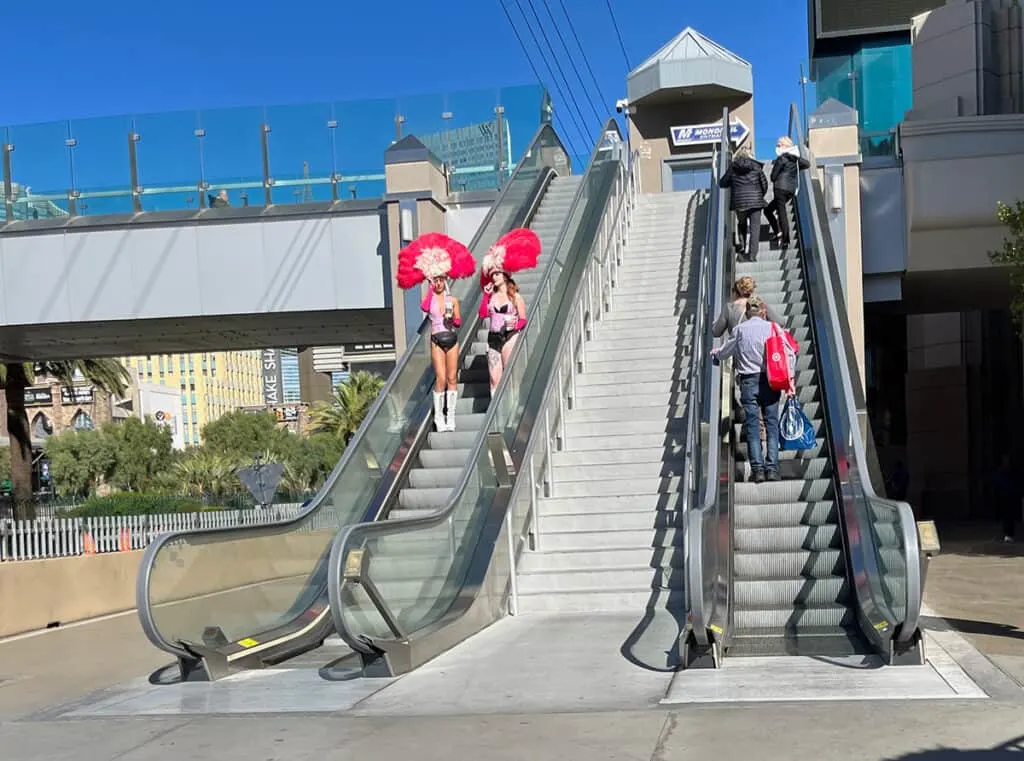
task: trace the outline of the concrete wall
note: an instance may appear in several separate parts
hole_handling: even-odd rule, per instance
[[[683,98],[670,104],[641,104],[637,106],[637,112],[629,118],[630,150],[640,150],[641,181],[644,192],[659,192],[662,187],[662,165],[665,159],[704,153],[709,154],[713,151],[714,145],[703,145],[690,148],[678,148],[672,145],[670,130],[671,126],[720,122],[723,108],[728,106],[736,117],[743,121],[751,131],[745,144],[754,147],[754,115],[752,98],[745,96],[741,98],[702,100],[694,98]]]
[[[336,531],[327,530],[318,532],[272,536],[203,545],[182,545],[167,550],[151,576],[151,599],[156,605],[155,616],[162,631],[166,629],[168,634],[200,634],[204,626],[218,623],[232,636],[235,629],[261,617],[271,621],[285,609],[261,610],[252,608],[253,598],[262,596],[282,600],[290,595],[290,605],[322,553],[329,547]],[[0,574],[0,637],[43,628],[54,622],[66,623],[134,609],[135,587],[142,551],[40,560],[2,563]]]
[[[445,217],[447,230],[447,234],[468,246],[472,241],[490,210],[493,202],[469,204],[449,205]]]
[[[967,269],[991,266],[987,252],[1000,246],[1006,232],[995,217],[998,200],[1011,205],[1024,194],[1021,178],[1024,174],[1024,115],[991,115],[904,123],[902,130],[908,240],[908,272]]]
[[[79,231],[72,228],[0,236],[0,324],[16,325],[270,313],[377,308],[385,307],[382,260],[383,248],[380,211],[336,215],[324,215],[282,219],[262,218],[241,221],[172,223],[148,225],[126,224]]]

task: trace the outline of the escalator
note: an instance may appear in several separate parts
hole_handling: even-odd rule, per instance
[[[339,635],[362,658],[358,668],[341,667],[321,673],[333,679],[404,674],[501,618],[515,592],[517,559],[535,539],[538,488],[553,468],[551,438],[563,424],[561,400],[580,369],[568,348],[582,345],[607,310],[630,214],[636,204],[636,163],[628,161],[617,124],[611,119],[603,130],[569,208],[561,236],[548,252],[536,284],[522,274],[516,279],[535,289],[526,298],[529,323],[520,335],[493,399],[471,436],[467,433],[468,452],[444,459],[432,448],[412,453],[412,461],[420,464],[410,472],[408,484],[425,477],[415,473],[443,469],[445,482],[429,495],[429,507],[420,513],[406,497],[407,514],[394,520],[366,522],[346,528],[334,540],[327,579],[332,617]]]
[[[159,537],[146,548],[137,580],[137,607],[143,630],[154,645],[177,657],[182,678],[219,678],[241,669],[272,665],[319,647],[335,632],[328,604],[328,565],[332,541],[343,527],[366,522],[384,522],[412,511],[436,509],[453,486],[451,464],[464,461],[489,408],[486,369],[475,316],[481,292],[475,278],[453,284],[467,318],[460,332],[462,383],[454,433],[432,433],[432,397],[434,375],[430,359],[428,322],[414,337],[325,485],[297,518],[269,525],[174,532]],[[550,125],[542,125],[469,246],[478,261],[492,243],[511,228],[534,225],[546,247],[557,248],[568,211],[582,186],[578,177],[558,174],[569,170],[568,154]],[[530,273],[519,279],[525,293],[537,288],[543,275]],[[551,272],[554,260],[543,262],[537,272]]]
[[[706,448],[700,459],[695,505],[687,520],[687,583],[691,626],[684,643],[684,664],[689,667],[714,667],[730,656],[773,655],[836,656],[875,653],[887,664],[924,663],[919,618],[922,588],[916,526],[910,506],[878,497],[872,482],[880,483],[837,264],[818,180],[811,170],[802,171],[791,225],[796,232],[790,252],[775,251],[762,241],[757,262],[734,264],[729,219],[718,220],[711,291],[713,314],[720,312],[735,278],[748,274],[757,280],[757,293],[777,311],[800,345],[796,368],[797,395],[816,432],[813,449],[780,455],[781,482],[751,483],[744,426],[734,419],[733,377],[729,366],[704,362],[701,381],[701,412]],[[804,145],[795,108],[790,123],[797,145]],[[722,145],[724,162],[729,147]]]

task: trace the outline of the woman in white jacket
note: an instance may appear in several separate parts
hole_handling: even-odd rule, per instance
[[[771,230],[772,241],[780,246],[784,250],[790,246],[790,230],[787,204],[794,198],[798,185],[798,172],[811,166],[801,155],[799,147],[794,145],[790,137],[784,136],[778,139],[776,146],[777,157],[773,163],[770,176],[773,186],[774,198],[764,211]]]

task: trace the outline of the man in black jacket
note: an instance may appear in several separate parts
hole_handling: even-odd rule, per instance
[[[720,187],[731,187],[731,208],[737,214],[737,229],[740,239],[737,249],[740,261],[756,261],[760,235],[761,213],[765,206],[764,198],[768,188],[768,183],[763,170],[763,165],[752,157],[748,148],[740,147],[737,152],[728,169],[719,182]]]
[[[790,230],[787,204],[793,199],[797,189],[798,171],[810,168],[809,162],[801,156],[799,147],[795,146],[789,137],[783,136],[777,141],[776,150],[777,157],[773,164],[771,173],[774,195],[772,203],[764,211],[770,227],[773,240],[781,245],[782,250],[788,249],[790,242]]]

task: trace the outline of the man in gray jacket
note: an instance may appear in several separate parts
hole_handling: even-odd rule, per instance
[[[779,402],[781,393],[769,387],[766,360],[766,343],[772,334],[772,323],[765,319],[765,304],[758,296],[752,296],[746,301],[747,320],[737,325],[731,338],[720,347],[711,351],[715,361],[734,356],[734,368],[740,387],[740,399],[745,415],[744,422],[752,482],[779,481]],[[759,413],[763,414],[766,431],[767,458],[762,451],[759,429]],[[786,348],[790,368],[795,368],[795,353],[786,341]],[[793,380],[791,376],[789,395],[794,393]]]

